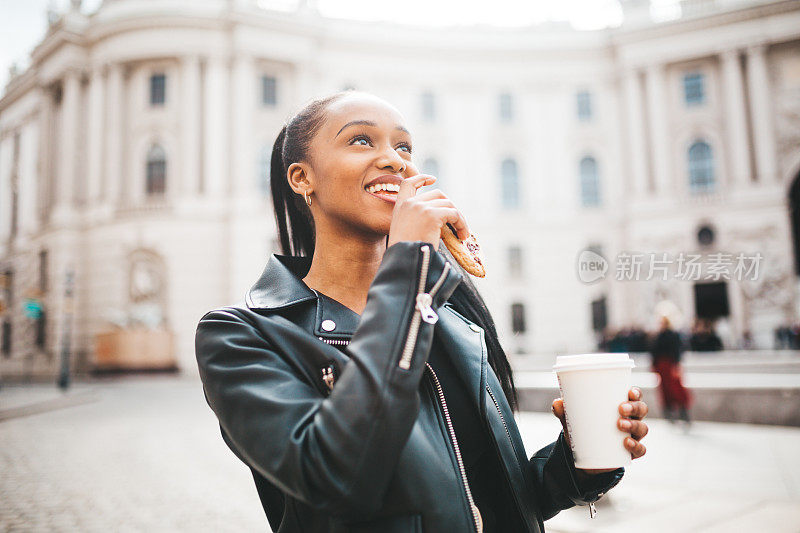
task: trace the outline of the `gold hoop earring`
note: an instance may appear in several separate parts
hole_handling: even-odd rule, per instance
[[[310,197],[308,196],[308,192],[307,190],[303,192],[305,200],[305,201],[308,206],[310,207],[312,203],[312,201]]]

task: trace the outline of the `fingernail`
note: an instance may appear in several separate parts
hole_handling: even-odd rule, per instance
[[[627,420],[622,420],[621,425],[622,428],[625,429],[629,429],[631,426],[631,422]]]
[[[623,404],[622,409],[624,413],[630,413],[632,410],[632,406],[629,404]]]

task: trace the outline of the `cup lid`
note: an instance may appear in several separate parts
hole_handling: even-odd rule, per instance
[[[632,368],[635,366],[634,361],[630,358],[628,353],[590,353],[586,354],[581,354],[557,356],[556,363],[553,367],[553,371],[578,370],[598,368]]]

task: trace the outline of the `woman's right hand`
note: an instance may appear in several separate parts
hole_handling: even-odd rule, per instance
[[[430,175],[420,174],[402,180],[395,202],[392,219],[390,226],[387,248],[396,242],[405,241],[422,241],[431,243],[437,250],[440,238],[442,226],[446,223],[450,223],[458,233],[458,238],[463,240],[469,237],[470,232],[463,214],[457,209],[452,201],[439,189],[428,191],[417,196],[416,192],[421,187],[434,183],[436,178]]]

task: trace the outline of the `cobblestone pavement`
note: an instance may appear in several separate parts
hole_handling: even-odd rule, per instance
[[[250,532],[269,531],[249,470],[227,449],[219,433],[216,419],[206,404],[199,381],[168,376],[150,376],[81,384],[82,401],[11,417],[0,422],[0,531],[161,532]],[[546,523],[548,533],[587,532],[731,532],[742,531],[800,533],[800,429],[696,421],[688,434],[661,419],[649,420],[650,432],[644,439],[648,454],[629,465],[622,483],[598,501],[598,515],[591,520],[587,506],[566,510]],[[529,456],[556,437],[561,426],[556,418],[549,413],[522,413],[518,418]],[[26,394],[38,403],[51,400],[43,385],[0,388],[0,406],[23,407]],[[85,401],[90,392],[95,399]]]

